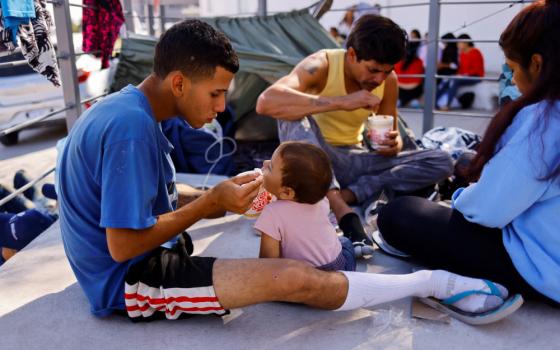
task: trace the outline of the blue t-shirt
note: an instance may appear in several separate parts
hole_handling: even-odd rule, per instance
[[[99,317],[109,315],[113,309],[124,309],[124,280],[128,267],[145,256],[140,256],[123,263],[117,263],[111,257],[108,249],[105,228],[120,228],[143,229],[155,225],[158,216],[174,209],[176,204],[175,172],[169,154],[172,148],[155,119],[147,99],[136,87],[129,85],[120,91],[109,96],[94,105],[81,116],[69,134],[57,164],[57,179],[59,187],[60,222],[64,247],[71,266],[91,305],[91,312]]]
[[[528,283],[541,293],[552,299],[560,301],[560,178],[540,180],[560,163],[560,102],[557,102],[549,109],[544,102],[524,107],[517,115],[500,140],[497,152],[485,166],[478,182],[464,189],[460,189],[453,195],[455,208],[461,212],[467,220],[489,227],[502,228],[504,245],[518,271]],[[547,122],[543,124],[543,118],[537,118],[543,113],[549,113]]]

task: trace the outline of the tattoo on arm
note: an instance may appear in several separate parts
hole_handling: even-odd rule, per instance
[[[319,99],[314,99],[312,98],[310,99],[313,105],[314,104],[316,106],[326,106],[330,104],[329,101],[327,101]]]

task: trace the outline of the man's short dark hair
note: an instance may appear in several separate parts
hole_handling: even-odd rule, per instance
[[[282,143],[279,147],[279,154],[283,162],[282,175],[282,185],[293,189],[295,193],[295,200],[300,203],[315,204],[326,196],[332,181],[332,170],[330,161],[326,153],[320,148],[309,143],[292,141]]]
[[[228,38],[222,33],[203,21],[195,19],[188,19],[174,25],[161,35],[156,45],[154,60],[154,72],[161,79],[165,78],[170,72],[179,70],[192,80],[208,78],[212,77],[217,66],[221,67],[232,73],[236,73],[239,68],[238,58]]]
[[[391,20],[382,16],[370,14],[360,17],[349,35],[347,43],[347,48],[351,47],[355,50],[358,60],[374,60],[381,64],[395,64],[405,57],[406,52],[407,38],[407,33],[399,26]]]

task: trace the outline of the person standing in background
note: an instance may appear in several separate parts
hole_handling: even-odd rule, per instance
[[[478,49],[474,47],[474,43],[471,41],[471,37],[467,34],[463,34],[458,37],[459,39],[465,40],[457,44],[457,45],[460,52],[459,61],[458,75],[469,77],[484,77],[484,61],[482,53]],[[446,94],[447,96],[447,101],[445,105],[437,108],[445,111],[449,110],[459,88],[465,86],[471,86],[480,83],[481,79],[453,79],[446,82],[443,82],[438,90],[436,101],[438,101],[440,97]]]

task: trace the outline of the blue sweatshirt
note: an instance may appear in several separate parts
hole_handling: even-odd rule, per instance
[[[467,220],[484,226],[502,229],[504,245],[518,271],[530,285],[543,294],[560,303],[560,179],[539,180],[560,162],[560,101],[556,101],[552,108],[546,109],[546,103],[542,102],[526,107],[519,112],[498,143],[498,151],[485,166],[478,182],[466,188],[457,190],[453,196],[453,206],[464,215]],[[543,112],[550,113],[546,125],[541,125],[542,119],[537,117]]]

